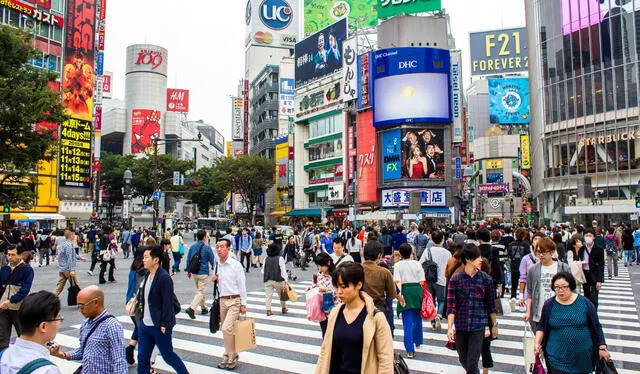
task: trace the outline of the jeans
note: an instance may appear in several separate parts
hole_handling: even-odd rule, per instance
[[[12,330],[12,326],[14,327],[18,336],[20,336],[20,330],[18,316],[18,310],[11,310],[8,309],[4,310],[0,310],[0,352],[9,346]]]
[[[640,264],[640,246],[635,246],[635,254],[634,252],[636,262]]]
[[[111,257],[111,260],[107,261],[101,261],[100,266],[99,281],[100,285],[106,283],[104,276],[105,276],[107,265],[109,265],[108,281],[113,282],[115,281],[114,275],[115,263],[115,259]]]
[[[154,347],[157,346],[165,362],[175,370],[177,374],[187,374],[188,370],[178,355],[174,352],[172,344],[172,335],[171,331],[167,331],[163,334],[159,327],[151,326],[146,326],[141,319],[139,326],[138,362],[137,374],[148,374],[150,371],[150,360]]]
[[[44,249],[41,249],[39,250],[40,254],[39,261],[39,265],[42,265],[43,263],[43,259],[46,259],[45,263],[47,267],[48,266],[50,262],[50,249],[48,248]]]
[[[130,243],[122,243],[121,247],[123,252],[124,258],[129,258],[131,245]]]
[[[606,257],[606,261],[608,277],[612,279],[612,276],[618,277],[618,257],[617,253],[611,256],[607,255]]]
[[[132,334],[130,339],[134,341],[138,341],[138,337],[139,333],[138,329],[138,325],[137,321],[135,317],[132,316],[130,317],[133,323],[134,327]]]
[[[251,251],[248,252],[240,251],[240,260],[241,266],[245,261],[246,258],[246,272],[248,272],[251,264]]]
[[[422,321],[419,309],[412,309],[410,310],[406,310],[402,312],[402,316],[404,335],[404,342],[406,353],[415,353],[415,345],[420,345],[424,343]]]
[[[633,260],[633,250],[625,250],[624,252],[623,250],[624,264],[627,265],[632,264]]]
[[[481,354],[485,331],[483,330],[469,332],[465,331],[456,331],[455,338],[456,348],[459,358],[460,363],[465,370],[467,374],[479,374],[479,369],[478,365],[480,356]]]
[[[180,271],[179,268],[180,263],[182,258],[182,255],[178,252],[172,252],[174,263],[173,267],[173,272],[176,273]]]
[[[440,317],[444,316],[445,298],[445,287],[431,282],[428,286],[429,291],[433,297],[434,303],[437,307],[437,313]]]

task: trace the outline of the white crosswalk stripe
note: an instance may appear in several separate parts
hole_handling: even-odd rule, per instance
[[[280,314],[280,304],[275,294],[273,305],[274,315],[266,317],[264,302],[264,291],[249,291],[247,317],[256,319],[257,349],[241,353],[237,372],[246,373],[256,372],[265,373],[312,373],[317,360],[321,343],[321,332],[318,324],[307,320],[303,293],[311,282],[298,282],[292,285],[300,297],[299,301],[287,303],[289,311],[287,315]],[[640,373],[640,338],[638,314],[627,269],[620,269],[619,277],[604,284],[600,297],[599,316],[611,351],[620,374]],[[224,351],[221,331],[212,335],[208,329],[208,316],[197,315],[195,320],[191,320],[184,312],[176,315],[178,322],[173,333],[173,345],[191,373],[203,374],[224,372],[216,367]],[[446,321],[441,332],[434,332],[428,322],[424,322],[424,344],[416,350],[416,359],[405,359],[412,373],[464,373],[458,363],[457,353],[446,348]],[[499,317],[500,327],[500,338],[491,343],[495,368],[490,373],[523,373],[524,369],[522,340],[524,325],[521,312]],[[404,354],[403,333],[401,319],[395,317],[394,347],[397,353]],[[65,347],[74,347],[78,345],[77,336],[58,334],[55,340]],[[130,335],[133,326],[129,317],[121,316],[117,319],[124,325],[126,337]],[[76,364],[55,360],[65,372],[72,372]],[[173,372],[169,366],[158,356],[155,367],[164,371]]]

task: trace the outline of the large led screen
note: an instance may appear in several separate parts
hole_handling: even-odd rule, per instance
[[[402,177],[405,179],[420,179],[441,180],[445,180],[444,141],[444,130],[440,129],[420,128],[403,129],[402,148]]]
[[[508,78],[504,79],[489,79],[488,83],[490,124],[528,124],[530,121],[530,105],[529,82],[528,78]]]
[[[303,40],[295,45],[295,79],[296,89],[335,72],[341,69],[343,65],[342,44],[345,40],[347,35],[347,20],[343,19],[327,27]]]

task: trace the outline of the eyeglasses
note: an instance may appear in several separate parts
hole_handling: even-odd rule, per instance
[[[60,321],[62,323],[64,321],[64,317],[62,316],[60,316],[54,319],[49,320],[45,320],[45,322],[51,322]]]
[[[91,300],[84,304],[78,303],[77,305],[78,309],[83,309],[88,305],[93,302],[98,300],[98,298],[95,298]]]
[[[554,287],[556,291],[565,291],[570,289],[570,287],[568,286],[556,286]]]

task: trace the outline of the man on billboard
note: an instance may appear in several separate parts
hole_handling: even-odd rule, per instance
[[[443,170],[438,169],[436,159],[437,156],[436,151],[436,145],[432,144],[425,145],[426,151],[427,167],[426,178],[435,179],[444,179],[442,174]]]
[[[412,179],[444,179],[444,159],[443,155],[444,143],[444,135],[442,130],[426,129],[409,129],[404,131],[402,161],[402,177]]]
[[[327,58],[330,71],[332,71],[341,67],[341,53],[340,49],[335,30],[332,28],[329,32],[329,49]]]
[[[318,51],[314,56],[313,60],[315,64],[315,72],[320,73],[324,71],[327,67],[328,52],[325,48],[325,37],[323,33],[319,33],[318,38],[317,47]]]

